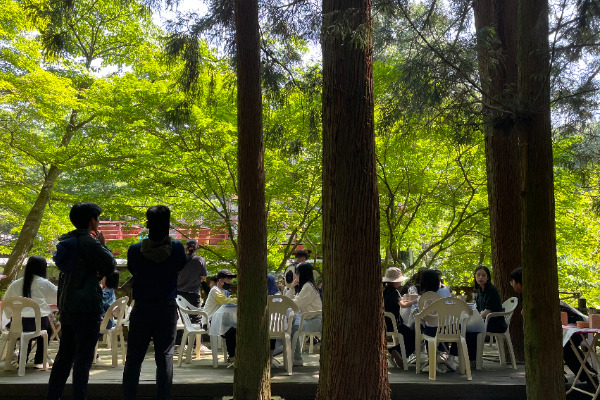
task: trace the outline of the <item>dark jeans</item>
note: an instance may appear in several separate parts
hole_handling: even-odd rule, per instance
[[[42,337],[40,336],[36,338],[29,341],[27,349],[27,356],[26,363],[29,359],[29,355],[31,351],[32,343],[33,340],[36,340],[36,353],[34,359],[34,364],[41,364],[43,361],[43,346],[44,342]],[[36,330],[35,322],[35,318],[22,317],[22,326],[23,332],[32,332]],[[46,317],[41,317],[41,330],[46,330],[49,338],[52,336],[53,331],[48,316],[44,316]],[[11,323],[13,319],[7,324],[7,328],[10,328]],[[22,356],[19,354],[19,358]]]
[[[397,327],[398,331],[403,337],[404,344],[406,353],[406,357],[410,356],[415,350],[415,334],[414,330],[407,326],[403,324],[399,324]],[[401,355],[400,347],[399,345],[391,348],[388,350],[397,350]]]
[[[57,355],[49,379],[47,400],[59,400],[72,368],[73,372],[72,384],[74,400],[85,399],[90,368],[95,355],[95,348],[100,327],[99,314],[93,313],[71,313],[63,312],[60,316],[62,334]]]
[[[563,348],[563,358],[565,363],[573,373],[575,375],[576,375],[581,365],[575,353],[578,352],[581,358],[584,359],[584,353],[578,348],[583,340],[580,334],[575,334],[572,336],[572,340],[576,347],[574,351],[569,341]],[[587,374],[583,373],[580,376],[580,380],[583,382],[588,380]],[[586,366],[589,370],[594,371],[594,370],[586,361]]]
[[[185,299],[193,306],[200,308],[201,304],[201,297],[199,293],[183,292],[177,291],[177,294],[182,296]],[[201,315],[189,315],[190,319],[193,324],[197,324],[201,323]],[[182,330],[178,330],[176,336],[176,340],[175,344],[180,345],[182,340],[183,332]]]
[[[227,352],[229,357],[234,357],[235,355],[236,341],[236,328],[230,328],[223,336],[225,339],[226,346]]]
[[[130,317],[126,363],[123,374],[123,392],[125,400],[136,399],[141,367],[151,339],[154,343],[154,355],[156,366],[157,399],[169,399],[173,376],[173,358],[177,319],[178,315],[175,299],[155,301],[136,301]]]

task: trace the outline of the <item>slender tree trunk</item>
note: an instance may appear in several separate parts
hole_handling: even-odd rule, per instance
[[[521,102],[521,116],[518,127],[522,161],[522,258],[524,293],[524,319],[527,396],[529,400],[565,399],[562,352],[562,340],[558,299],[558,281],[556,251],[555,210],[553,188],[553,165],[551,136],[549,67],[548,18],[548,0],[527,0],[519,2],[519,48],[518,57],[519,79],[519,91]]]
[[[238,90],[237,94],[238,126],[238,193],[239,223],[238,252],[238,324],[236,352],[236,365],[234,375],[234,398],[238,400],[270,400],[270,369],[268,343],[268,329],[269,317],[266,300],[267,292],[267,261],[264,156],[262,130],[262,99],[261,95],[258,5],[257,0],[235,0],[235,11]]]
[[[479,67],[483,92],[488,197],[489,201],[491,247],[494,282],[504,300],[515,295],[510,283],[510,272],[521,265],[521,239],[520,158],[515,117],[518,78],[517,59],[517,36],[518,0],[474,0],[474,13],[478,41]],[[511,326],[511,336],[516,358],[523,362],[523,325],[519,306],[513,315]]]
[[[372,52],[371,25],[371,0],[324,0],[322,41],[323,61],[323,250],[324,260],[323,335],[320,376],[316,399],[329,400],[376,399],[390,399],[384,333],[382,290],[380,265],[379,214],[375,159]]]
[[[36,236],[39,230],[45,209],[50,199],[50,195],[53,187],[61,172],[57,167],[51,166],[47,173],[37,198],[33,206],[29,212],[25,220],[14,248],[10,255],[3,272],[9,277],[0,282],[0,289],[5,289],[16,277],[19,270],[32,247]]]

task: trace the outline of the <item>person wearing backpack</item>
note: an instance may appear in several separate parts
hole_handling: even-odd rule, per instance
[[[72,223],[76,229],[60,237],[56,253],[53,258],[60,271],[58,290],[58,306],[62,334],[57,355],[49,379],[47,400],[55,400],[60,398],[67,379],[73,368],[72,387],[72,396],[74,400],[85,399],[90,368],[94,358],[95,348],[100,326],[100,316],[102,312],[102,293],[99,283],[101,279],[114,271],[116,264],[114,256],[106,246],[103,234],[98,231],[99,217],[102,210],[96,203],[76,203],[71,209],[69,216]]]

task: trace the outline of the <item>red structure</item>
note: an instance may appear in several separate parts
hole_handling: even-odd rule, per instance
[[[184,242],[189,239],[193,238],[201,245],[209,245],[214,246],[218,245],[222,242],[229,239],[229,235],[225,229],[215,230],[208,228],[194,227],[192,228],[184,228],[171,231],[171,237]],[[139,237],[142,232],[142,227],[135,225],[131,226],[127,222],[121,221],[99,221],[99,230],[103,232],[104,236],[107,241],[114,240],[121,240],[134,237]]]

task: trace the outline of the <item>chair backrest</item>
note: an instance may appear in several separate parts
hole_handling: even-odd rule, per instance
[[[291,320],[292,316],[288,315],[288,310],[294,311],[292,313],[298,313],[299,309],[296,303],[286,296],[280,295],[267,296],[269,315],[270,313],[269,331],[271,335],[281,334],[290,328],[291,330]]]
[[[435,301],[425,308],[420,314],[425,315],[435,315],[437,322],[437,328],[436,335],[439,340],[445,340],[449,341],[465,335],[466,329],[466,321],[472,313],[471,307],[465,302],[457,298],[442,298]]]
[[[387,324],[385,324],[386,328],[386,333],[397,333],[398,331],[396,320],[396,319],[393,313],[389,312],[384,312],[384,319],[388,318],[391,320],[392,326],[392,331],[387,330]]]
[[[41,315],[39,306],[33,299],[22,297],[13,297],[2,300],[2,311],[8,316],[12,316],[11,328],[10,326],[9,336],[21,335],[22,329],[22,311],[27,308],[31,308],[34,312],[35,316],[35,324],[36,326],[35,333],[39,333],[41,329]]]
[[[107,310],[101,323],[100,330],[101,332],[106,331],[107,327],[108,321],[115,319],[115,323],[114,327],[119,329],[122,325],[122,322],[127,308],[127,304],[129,299],[126,295],[116,300]]]
[[[516,297],[511,297],[504,302],[503,305],[504,312],[508,313],[504,315],[505,321],[508,327],[510,324],[511,319],[514,311],[518,305],[518,298]]]
[[[194,330],[193,325],[194,325],[190,317],[190,314],[201,315],[204,320],[203,323],[208,324],[208,314],[200,308],[194,306],[181,295],[177,295],[176,301],[179,309],[182,321],[189,331]]]
[[[428,291],[426,292],[425,292],[419,297],[418,306],[419,311],[423,310],[432,303],[437,300],[442,298],[441,295],[436,292]]]

